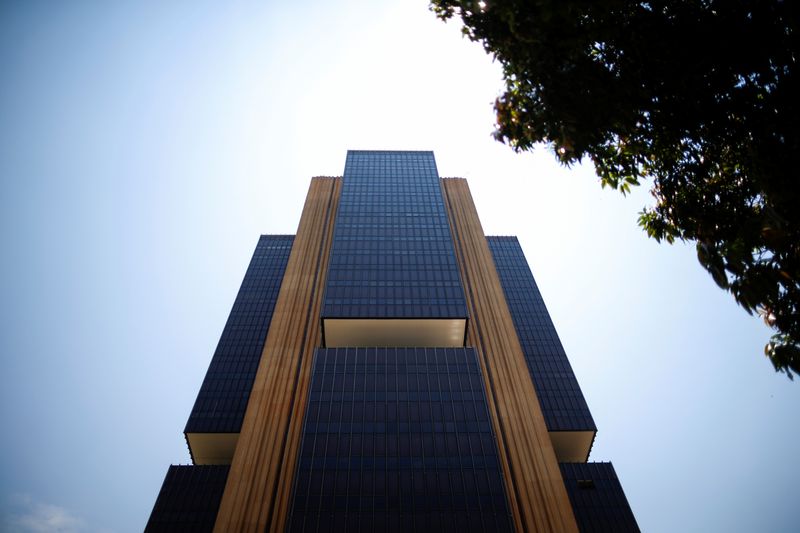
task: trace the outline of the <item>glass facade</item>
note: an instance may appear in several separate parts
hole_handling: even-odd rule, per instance
[[[316,351],[288,530],[294,532],[363,531],[512,531],[511,521],[480,369],[473,348],[329,348]]]
[[[611,463],[589,463],[560,463],[561,471],[579,528],[584,532],[607,533],[636,533],[640,531],[623,490]]]
[[[534,444],[545,437],[540,417],[532,437],[505,441],[509,426],[502,425],[520,411],[490,411],[486,388],[514,391],[514,383],[522,382],[529,396],[513,405],[536,409],[527,379],[486,381],[475,348],[466,346],[467,306],[433,152],[348,151],[328,260],[315,262],[313,279],[326,282],[322,306],[306,294],[291,298],[293,283],[285,284],[278,324],[295,324],[285,316],[287,301],[320,328],[322,340],[296,341],[315,353],[298,364],[283,364],[286,374],[274,374],[278,387],[292,392],[291,406],[283,402],[294,432],[292,438],[276,436],[267,423],[250,417],[241,438],[242,424],[294,240],[292,235],[265,235],[260,238],[185,429],[195,464],[233,462],[232,466],[171,466],[145,530],[149,531],[212,531],[221,500],[220,523],[254,526],[250,516],[268,516],[269,528],[294,532],[487,532],[537,529],[542,523],[572,524],[554,461],[583,461],[588,455],[596,427],[516,237],[486,237],[556,455],[563,436],[582,432],[588,439],[577,455],[549,459],[544,477],[524,458],[545,456]],[[611,463],[559,463],[580,531],[639,531]],[[245,471],[257,478],[276,480],[267,490],[256,484],[224,493],[229,470],[233,484]],[[282,438],[286,450],[256,460],[252,450],[267,450]],[[464,269],[468,282],[492,277],[491,261],[479,275]],[[327,236],[324,226],[316,225],[316,211],[300,222]],[[271,414],[276,402],[259,404],[253,395],[254,412]],[[297,254],[325,259],[323,247],[303,252],[300,237]],[[513,378],[525,372],[514,345]],[[504,305],[493,287],[491,300],[480,300],[482,306]],[[502,467],[493,422],[502,430]],[[532,495],[537,490],[561,496],[546,501]],[[262,438],[248,438],[252,424],[264,430]],[[510,515],[509,496],[517,509],[528,510]],[[521,481],[506,485],[504,471],[512,478]],[[556,522],[554,506],[567,521]],[[526,456],[510,453],[519,449],[533,452]],[[510,331],[503,309],[504,324],[502,333]],[[289,271],[288,280],[300,277]]]
[[[203,466],[181,465],[173,465],[169,468],[148,523],[145,528],[145,533],[164,533],[185,532],[200,533],[213,531],[219,505],[226,483],[229,467],[225,465],[207,465]]]
[[[503,237],[489,236],[487,239],[511,314],[540,403],[543,414],[549,431],[596,431],[595,424],[529,267],[516,237]]]
[[[434,158],[432,152],[348,151],[329,267],[322,318],[467,318],[466,306]]]
[[[292,235],[262,235],[259,240],[193,408],[185,429],[185,433],[239,433],[275,305],[294,238]]]

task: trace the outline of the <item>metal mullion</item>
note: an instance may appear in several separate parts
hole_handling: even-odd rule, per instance
[[[444,403],[442,399],[442,394],[443,390],[442,385],[442,379],[441,374],[438,370],[438,363],[436,375],[439,393],[440,395],[440,403],[442,406],[444,412]],[[445,373],[448,374],[447,365],[446,348],[437,348],[444,354],[444,363]],[[437,498],[437,506],[440,520],[443,512],[441,504],[441,498]],[[443,431],[445,443],[445,451],[446,449],[446,423],[443,419],[443,425],[445,426],[445,430]],[[438,491],[438,483],[439,465],[436,463],[437,487],[437,493]],[[436,445],[435,434],[434,436],[433,444],[434,450],[434,460],[436,461],[435,453]],[[455,424],[455,415],[453,412],[453,421]],[[437,349],[434,349],[434,355],[436,355]],[[448,393],[449,391],[449,376],[448,378]],[[450,482],[448,473],[448,487]],[[452,411],[452,398],[450,406]]]
[[[454,407],[454,401],[452,397],[453,390],[452,385],[450,366],[447,361],[447,348],[444,348],[445,360],[445,367],[447,370],[447,377],[448,387],[451,396],[450,405],[453,416],[454,432],[456,436],[456,444],[457,446],[458,435],[456,413]],[[454,493],[452,482],[450,478],[450,466],[448,460],[447,472],[448,486],[450,487],[451,503],[452,505],[452,497]],[[461,467],[461,459],[459,456],[459,470],[461,474],[462,484],[463,486],[463,470]],[[447,430],[444,434],[445,444],[445,452],[447,452]],[[458,388],[460,394],[460,383]],[[455,509],[454,508],[451,508],[451,512]],[[459,365],[455,364],[456,368]]]
[[[308,415],[311,409],[312,402],[311,398],[314,380],[317,374],[315,365],[317,364],[319,354],[315,351],[312,361],[311,375],[309,386],[309,395],[306,407],[307,411],[304,418],[298,455],[298,466],[294,476],[295,493],[292,497],[290,511],[287,523],[290,528],[295,519],[295,505],[299,480],[302,469],[300,465],[303,460],[303,447],[308,445],[308,430],[309,426]],[[301,531],[305,531],[306,520],[308,513],[308,504],[311,486],[311,474],[313,471],[313,455],[314,443],[312,441],[311,446],[312,453],[309,470],[308,483],[307,487],[305,488],[306,504],[303,514],[303,519],[301,527]],[[319,419],[318,413],[317,418],[314,424],[314,441],[316,441],[317,430]]]
[[[442,391],[436,359],[436,348],[425,348],[426,358],[426,367],[433,368],[434,370],[433,374],[426,372],[426,378],[428,387],[428,400],[429,408],[431,411],[431,423],[432,435],[435,436],[433,416],[433,401],[431,397],[433,381],[435,381],[436,386],[439,397],[438,403],[440,407],[444,404],[441,397]],[[431,366],[426,355],[430,352],[433,356],[434,362]],[[437,504],[439,515],[441,510],[440,507],[441,503],[439,498]],[[433,440],[434,449],[435,451],[435,437]],[[442,415],[443,417],[443,409],[441,409]],[[442,425],[444,425],[444,421],[441,421]],[[423,454],[424,452],[424,442],[423,444]]]
[[[462,387],[462,378],[463,374],[459,371],[459,357],[463,358],[462,362],[467,363],[466,356],[467,358],[466,349],[462,348],[458,349],[454,349],[456,360],[456,375],[458,379],[462,410],[464,414],[464,422],[468,429],[465,431],[467,443],[469,442],[469,431],[468,426],[471,420],[476,420],[474,408],[470,414],[473,416],[468,416],[468,410],[465,406],[464,396],[465,392]],[[468,494],[464,473],[464,457],[461,453],[459,445],[459,438],[460,432],[456,423],[456,448],[459,460],[459,468],[461,475],[461,485],[463,489],[464,498],[466,499]],[[470,404],[474,404],[469,373],[470,365],[464,364],[466,371],[466,376],[467,386],[470,397]],[[474,473],[474,463],[471,454],[467,459],[470,464]],[[468,518],[471,515],[468,505],[466,509]],[[479,515],[483,514],[479,507]],[[481,517],[481,523],[483,528],[483,522]]]
[[[394,367],[390,373],[388,362],[385,368],[385,381],[386,391],[383,404],[384,408],[383,414],[384,434],[383,459],[384,491],[384,521],[381,529],[386,529],[389,518],[389,481],[388,477],[389,469],[389,454],[388,456],[389,441],[388,437],[389,433],[387,415],[389,401],[388,396],[389,391],[388,386],[391,374],[394,374],[395,388],[395,396],[397,393],[397,354],[398,348],[388,348],[394,351]],[[376,407],[376,419],[378,418]]]
[[[372,478],[372,503],[370,511],[372,520],[372,526],[374,531],[375,505],[375,481],[374,477],[375,467],[375,442],[374,435],[375,417],[373,415],[372,428],[370,434],[372,454],[372,468],[371,472]],[[378,349],[380,348],[375,347],[375,359],[373,371],[374,373],[374,381],[375,387],[373,391],[373,396],[372,400],[373,406],[373,412],[376,416],[377,410],[378,382]],[[362,431],[362,454],[363,452],[364,442],[363,433]],[[363,473],[362,475],[362,486],[363,484]]]
[[[400,443],[401,436],[400,431],[400,419],[398,415],[397,408],[398,400],[397,396],[399,393],[397,383],[400,374],[399,367],[400,363],[395,352],[394,371],[394,388],[395,400],[394,398],[395,410],[394,432],[397,436],[397,501],[398,503],[397,508],[398,518],[400,521],[400,530],[402,531],[404,509],[403,506],[402,473],[402,469],[400,466],[400,451],[402,447]],[[403,352],[406,362],[405,366],[406,370],[404,374],[408,375],[408,348],[404,348]],[[408,446],[409,452],[411,449],[411,443],[409,440]],[[387,398],[386,404],[388,412],[389,401]],[[387,425],[389,422],[387,415]]]
[[[327,457],[328,439],[330,432],[331,416],[333,401],[334,403],[333,396],[336,386],[336,373],[339,348],[334,348],[334,361],[331,385],[331,398],[328,404],[328,430],[326,431],[325,446],[322,455],[323,465],[321,469],[322,474],[320,484],[321,497],[317,511],[317,518],[316,531],[319,532],[321,520],[321,509],[324,496],[324,488],[326,475],[325,458]],[[329,359],[326,358],[326,364]],[[327,373],[327,368],[325,372]]]
[[[417,514],[416,510],[419,508],[417,504],[416,492],[414,489],[414,451],[412,446],[414,433],[411,427],[411,421],[409,416],[408,429],[408,448],[411,453],[411,527],[413,531],[417,531]],[[421,475],[423,486],[425,482],[425,432],[421,430],[419,436],[422,471]],[[406,413],[411,413],[410,402],[408,395],[408,374],[409,376],[408,364],[406,364]],[[428,367],[428,352],[427,348],[422,348],[425,359],[425,366]],[[417,351],[421,348],[413,348],[414,352],[414,368],[418,367],[417,362]]]
[[[357,527],[357,531],[360,531],[361,525],[361,517],[362,513],[361,504],[361,494],[363,494],[364,447],[364,427],[363,414],[362,417],[361,428],[360,433],[361,449],[360,453],[361,459],[359,462],[359,486],[358,507],[357,514],[358,518]],[[367,376],[369,372],[368,361],[367,357],[369,348],[364,348],[364,381],[363,385],[364,397],[362,401],[362,409],[363,413],[366,413],[365,407],[367,402]]]
[[[345,510],[344,527],[347,531],[348,520],[350,516],[350,487],[352,466],[352,441],[353,437],[355,396],[357,369],[357,352],[358,348],[354,348],[352,353],[354,362],[353,369],[354,376],[353,383],[353,399],[351,403],[351,407],[349,436],[350,436],[348,445],[347,458],[347,479],[345,493]],[[347,354],[349,354],[351,350],[347,350]],[[341,448],[341,437],[339,443]]]
[[[316,443],[319,433],[319,414],[322,410],[322,395],[324,394],[324,390],[325,375],[328,374],[324,364],[320,366],[322,376],[319,376],[320,382],[320,409],[315,422],[314,423],[314,437],[311,446],[311,456],[308,480],[308,485],[306,489],[306,512],[304,513],[302,531],[305,532],[309,508],[308,503],[310,499],[313,475],[315,470],[314,465]],[[313,384],[314,370],[312,367],[312,386]],[[319,507],[316,512],[319,516]],[[301,448],[301,460],[302,458],[302,446]],[[326,353],[326,364],[328,356]],[[309,399],[309,409],[310,407],[310,397]]]
[[[472,448],[472,444],[470,441],[468,432],[466,441],[469,448],[469,458],[472,465],[473,479],[475,485],[472,489],[477,490],[475,459],[475,452]],[[471,403],[476,422],[478,421],[477,412],[477,406],[471,378],[468,380],[471,396]],[[487,531],[487,527],[483,508],[480,497],[477,497],[482,531]],[[479,376],[480,370],[476,356],[473,349],[469,349],[470,355],[470,368],[476,370]],[[490,420],[488,409],[485,405],[486,399],[486,394],[484,389],[480,387],[481,400],[484,407],[487,424]],[[483,470],[486,471],[485,464]],[[467,351],[465,348],[465,356]]]
[[[487,456],[487,451],[492,451],[499,464],[499,450],[483,450],[483,439],[480,438],[480,432],[478,440],[484,458]],[[487,486],[491,497],[491,481],[489,472],[484,459],[484,464],[483,470],[486,480]],[[491,514],[495,527],[489,530],[492,531],[496,528],[498,521],[497,511],[492,504]],[[510,514],[510,504],[507,493],[505,494],[506,502],[506,521],[513,519]],[[506,482],[502,469],[498,463],[497,473],[500,477],[503,486]],[[494,433],[494,429],[490,428],[490,443],[495,443],[497,446],[497,437]],[[483,389],[484,398],[487,397],[487,390]],[[489,416],[489,420],[491,419],[487,404],[487,415]],[[473,453],[471,449],[471,454]]]

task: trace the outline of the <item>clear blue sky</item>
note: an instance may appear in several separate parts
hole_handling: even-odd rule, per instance
[[[190,462],[182,430],[259,233],[294,233],[311,175],[341,175],[347,149],[434,149],[441,175],[468,177],[487,234],[518,234],[599,428],[592,459],[613,461],[643,531],[796,531],[800,385],[774,373],[762,350],[770,331],[738,308],[701,269],[690,246],[663,246],[648,240],[636,225],[636,213],[650,200],[645,188],[627,198],[601,189],[590,168],[560,169],[546,152],[518,155],[492,140],[492,102],[500,89],[500,69],[478,46],[461,38],[458,26],[436,21],[424,2],[25,2],[0,3],[0,213],[2,314],[0,344],[0,530],[5,531],[141,531],[169,464]]]

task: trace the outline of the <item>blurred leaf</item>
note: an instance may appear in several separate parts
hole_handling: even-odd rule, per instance
[[[796,3],[778,0],[650,2],[610,0],[605,2],[500,0],[488,2],[483,10],[476,2],[465,0],[431,0],[432,9],[442,19],[461,17],[467,37],[478,42],[502,65],[505,89],[495,102],[496,122],[494,138],[522,152],[543,144],[549,146],[560,163],[570,165],[587,158],[592,161],[602,188],[610,187],[627,196],[641,181],[648,181],[655,203],[640,212],[638,222],[650,238],[671,243],[678,239],[697,242],[698,260],[720,287],[728,291],[747,312],[769,308],[770,323],[781,340],[768,345],[774,367],[792,376],[800,332],[800,189],[797,185],[796,154],[800,153],[800,79],[796,58],[800,56],[800,23]]]

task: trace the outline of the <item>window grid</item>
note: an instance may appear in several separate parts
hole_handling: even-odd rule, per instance
[[[576,520],[581,531],[616,533],[639,533],[638,526],[612,464],[607,462],[592,462],[588,463],[561,463],[560,466],[565,485],[572,505]]]
[[[466,318],[466,306],[434,158],[432,152],[369,152],[349,151],[347,157],[330,258],[322,316],[328,318]]]
[[[528,367],[538,396],[548,429],[552,431],[595,431],[596,427],[590,412],[529,267],[516,237],[493,237],[487,239]]]
[[[316,350],[288,530],[293,532],[332,531],[511,531],[512,525],[478,362],[473,348],[332,348]]]
[[[196,400],[185,429],[186,433],[239,432],[275,305],[294,238],[290,235],[262,235],[259,240]]]
[[[178,531],[198,533],[206,532],[212,533],[227,478],[229,465],[170,465],[145,530],[146,533],[172,533]]]

